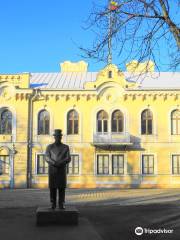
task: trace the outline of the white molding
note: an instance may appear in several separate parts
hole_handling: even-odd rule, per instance
[[[103,152],[101,153],[95,152],[94,165],[94,176],[97,177],[106,177],[106,176],[110,177],[123,176],[121,177],[126,176],[127,176],[127,163],[128,165],[127,158],[127,153],[122,153],[116,152],[112,153],[108,152],[107,153]],[[109,174],[97,174],[97,155],[108,155],[109,159]],[[124,159],[124,174],[112,174],[112,156],[114,155],[123,155]]]
[[[5,108],[5,109],[9,109],[11,111],[12,115],[12,134],[8,134],[11,135],[12,135],[12,142],[16,142],[17,128],[17,116],[16,109],[10,105],[8,104],[4,105],[3,103],[1,106],[0,104],[0,109]]]
[[[67,108],[64,114],[64,133],[62,133],[66,136],[66,140],[65,138],[66,142],[67,142],[68,137],[72,136],[76,136],[80,137],[80,142],[82,142],[82,135],[83,131],[82,116],[83,114],[82,113],[74,103],[75,107],[74,106]],[[67,131],[67,116],[69,111],[72,111],[70,110],[75,110],[78,114],[78,134],[71,134],[73,135],[69,134],[68,136]]]
[[[157,121],[158,117],[157,119],[157,114],[154,109],[153,107],[149,106],[143,106],[145,107],[141,107],[138,114],[138,120],[139,118],[138,123],[139,123],[138,126],[139,126],[138,129],[138,134],[143,142],[143,138],[147,138],[147,137],[155,139],[153,140],[156,141],[155,135],[156,137],[158,133]],[[152,128],[152,134],[148,135],[145,135],[141,134],[141,115],[144,110],[146,110],[147,109],[151,111],[153,115]]]
[[[3,184],[10,184],[10,178],[9,181],[5,180],[4,182],[4,180],[0,180],[0,185]]]
[[[43,174],[38,174],[37,171],[37,156],[40,155],[45,155],[45,152],[36,152],[34,153],[35,159],[35,164],[34,175],[37,176],[47,176],[48,174],[49,173],[45,174],[47,173]]]
[[[175,136],[177,137],[177,135],[172,135],[171,132],[171,115],[172,111],[177,110],[179,110],[180,112],[180,108],[179,105],[173,105],[175,106],[171,106],[171,108],[169,108],[169,110],[167,114],[168,118],[168,126],[167,130],[168,128],[168,134],[169,140],[171,143],[173,136]]]
[[[121,106],[122,107],[116,106],[114,104],[113,108],[111,108],[109,112],[110,116],[110,127],[109,131],[110,130],[109,132],[111,132],[111,125],[112,113],[116,110],[120,110],[122,112],[124,120],[123,123],[124,130],[123,128],[123,133],[129,132],[129,114],[126,108],[125,108]]]
[[[150,176],[154,177],[152,176],[156,177],[158,175],[157,166],[157,153],[151,152],[149,152],[148,150],[142,153],[141,151],[140,156],[140,173],[142,177],[152,177]],[[153,155],[154,157],[154,174],[143,174],[142,171],[142,156],[145,155]]]
[[[128,182],[126,181],[95,181],[96,184],[128,184]]]
[[[48,111],[50,117],[49,122],[50,120],[49,129],[49,134],[43,135],[41,136],[51,136],[53,134],[54,120],[54,115],[51,109],[52,108],[42,106],[38,108],[35,111],[34,108],[35,108],[33,105],[33,134],[32,132],[33,138],[33,142],[36,141],[38,142],[39,141],[38,136],[39,136],[38,133],[38,118],[39,112],[44,110]]]
[[[172,166],[172,156],[175,155],[179,155],[180,157],[180,152],[174,152],[169,154],[170,156],[170,172],[171,176],[176,177],[174,176],[179,177],[180,177],[180,174],[173,174],[173,173],[172,169],[173,171]]]
[[[158,184],[158,182],[156,181],[141,181],[141,184]]]
[[[82,183],[81,180],[72,181],[67,179],[67,184],[71,184]]]
[[[78,176],[77,177],[82,175],[82,153],[72,152],[73,153],[70,152],[71,157],[73,155],[78,155],[79,157],[79,174],[67,174],[67,176],[71,177],[76,176],[74,177]]]

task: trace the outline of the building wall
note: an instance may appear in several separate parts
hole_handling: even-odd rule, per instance
[[[31,188],[43,188],[48,186],[48,178],[47,174],[37,174],[37,163],[36,165],[37,154],[44,153],[47,145],[53,142],[52,133],[54,129],[59,128],[63,129],[63,142],[69,145],[71,154],[79,154],[80,164],[79,175],[68,175],[68,187],[82,187],[86,188],[109,187],[129,188],[134,187],[140,188],[163,187],[180,187],[180,175],[173,175],[171,159],[172,154],[180,154],[180,135],[171,135],[171,128],[170,115],[172,110],[179,109],[179,90],[141,90],[130,86],[126,88],[126,83],[122,75],[118,76],[116,70],[112,68],[114,78],[110,79],[106,78],[100,74],[95,84],[87,83],[84,90],[42,90],[40,95],[36,94],[33,98],[32,115],[33,119],[32,130],[32,159]],[[8,146],[13,171],[8,175],[0,175],[0,188],[6,187],[23,188],[27,187],[27,171],[29,158],[28,149],[28,131],[30,118],[28,114],[31,98],[33,91],[26,86],[19,89],[15,89],[14,95],[8,98],[1,94],[1,107],[5,106],[12,110],[14,118],[13,136],[7,136],[0,135],[0,150]],[[110,120],[113,110],[119,109],[124,115],[124,132],[130,133],[130,142],[133,145],[119,144],[114,149],[111,142],[103,147],[96,145],[93,139],[93,134],[97,134],[96,127],[96,114],[101,109],[105,110],[109,115]],[[98,154],[108,154],[110,158],[114,154],[123,154],[125,163],[124,174],[120,175],[97,175],[97,170],[96,159]],[[39,136],[37,133],[37,124],[38,114],[41,109],[46,109],[50,114],[50,135],[45,135]],[[153,114],[153,135],[141,135],[141,114],[144,109],[150,109]],[[79,115],[79,134],[75,135],[67,135],[67,114],[70,109],[75,109]],[[143,154],[154,154],[155,172],[153,175],[143,175],[141,160]],[[104,69],[103,74],[107,73],[110,69]],[[27,76],[20,76],[23,78],[27,81]],[[109,120],[109,131],[111,133]]]

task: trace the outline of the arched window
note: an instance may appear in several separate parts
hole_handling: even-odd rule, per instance
[[[108,114],[103,110],[102,110],[98,112],[97,115],[97,132],[102,132],[100,133],[107,132],[108,132]]]
[[[12,113],[7,109],[2,109],[4,110],[0,111],[0,134],[12,134]]]
[[[124,121],[122,112],[120,110],[116,110],[112,113],[111,126],[111,131],[114,132],[123,132],[123,123]]]
[[[143,111],[141,115],[141,134],[149,135],[152,134],[153,117],[152,112],[148,109],[147,109]]]
[[[49,134],[50,117],[48,111],[44,110],[41,110],[38,115],[38,135],[45,135]]]
[[[180,110],[175,110],[171,112],[171,134],[174,135],[180,135]]]
[[[77,111],[73,110],[70,110],[67,115],[67,134],[78,134],[78,133],[79,117]]]

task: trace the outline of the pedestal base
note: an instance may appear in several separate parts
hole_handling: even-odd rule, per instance
[[[36,210],[36,223],[38,226],[54,224],[63,225],[77,225],[78,223],[79,212],[78,211],[75,207],[71,207],[67,206],[65,210],[58,209],[58,208],[54,210],[50,208],[40,207]]]

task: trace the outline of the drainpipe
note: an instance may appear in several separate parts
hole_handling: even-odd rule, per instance
[[[33,102],[35,99],[37,95],[37,89],[33,89],[33,91],[29,99],[28,106],[28,124],[27,141],[27,188],[31,188],[32,184],[32,151],[33,133]]]

